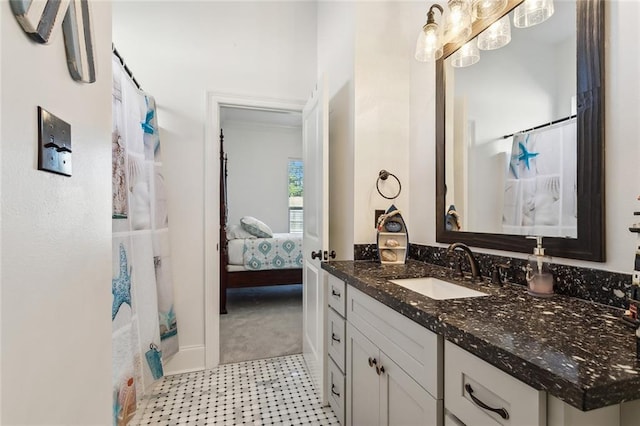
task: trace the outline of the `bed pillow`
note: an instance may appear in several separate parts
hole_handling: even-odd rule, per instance
[[[259,238],[273,238],[273,233],[269,226],[257,219],[253,217],[249,216],[245,216],[240,219],[241,227],[246,231],[255,236]]]
[[[235,224],[227,226],[226,231],[226,235],[228,240],[237,239],[256,239],[257,237],[243,229],[239,224]]]

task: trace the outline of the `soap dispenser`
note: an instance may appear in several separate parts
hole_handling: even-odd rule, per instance
[[[544,297],[548,297],[554,294],[554,279],[550,269],[552,259],[544,254],[544,249],[542,246],[542,236],[528,238],[535,238],[537,242],[533,251],[533,255],[529,255],[526,270],[526,278],[528,285],[528,291],[531,295]]]

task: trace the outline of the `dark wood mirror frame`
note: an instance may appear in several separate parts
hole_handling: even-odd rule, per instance
[[[604,118],[604,0],[578,0],[576,13],[577,23],[577,178],[578,239],[544,237],[544,246],[548,255],[559,257],[601,262],[605,261],[605,231]],[[523,236],[473,232],[447,231],[445,227],[445,102],[446,98],[444,64],[445,59],[465,43],[461,42],[455,45],[446,44],[443,57],[436,62],[436,241],[443,243],[462,242],[470,246],[509,251],[531,253],[536,241]],[[471,40],[493,22],[474,22]],[[518,5],[523,0],[510,0],[503,16]]]

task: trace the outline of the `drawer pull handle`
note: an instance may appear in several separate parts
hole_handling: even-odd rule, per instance
[[[331,337],[333,341],[334,341],[338,343],[340,343],[340,338],[335,335],[335,333],[332,333]]]
[[[379,368],[376,364],[376,373],[379,375],[384,374],[385,372],[384,366],[379,366]]]
[[[332,295],[338,297],[338,299],[341,295],[341,293],[335,290],[336,289],[332,287]]]
[[[331,389],[332,395],[333,393],[336,397],[340,398],[340,393],[336,392],[335,390],[335,386],[333,383]]]
[[[377,360],[374,358],[369,357],[368,359],[368,363],[370,367],[374,367],[375,365],[377,368]]]
[[[473,390],[470,383],[465,384],[465,389],[469,394],[474,403],[480,407],[486,410],[494,412],[501,416],[504,420],[509,419],[509,415],[507,411],[503,408],[493,408],[487,405],[473,395]]]

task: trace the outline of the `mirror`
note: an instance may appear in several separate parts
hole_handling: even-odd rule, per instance
[[[472,246],[531,253],[534,242],[525,235],[543,235],[547,253],[554,256],[604,262],[604,102],[603,93],[604,25],[603,0],[555,0],[556,12],[549,20],[530,28],[512,28],[512,43],[497,50],[481,52],[480,62],[465,68],[451,67],[452,55],[467,41],[446,45],[444,56],[436,64],[436,210],[436,241],[448,243],[459,241]],[[556,36],[565,40],[557,52],[552,52],[548,38],[557,31],[556,27],[575,30]],[[483,32],[492,22],[480,21],[474,23],[470,41]],[[522,0],[510,0],[504,13],[510,13]],[[456,212],[446,216],[453,204]],[[462,230],[455,230],[458,222]]]

